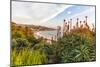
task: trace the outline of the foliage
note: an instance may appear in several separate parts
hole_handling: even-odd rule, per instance
[[[59,56],[60,60],[62,63],[69,62],[79,62],[83,61],[81,62],[88,61],[94,61],[95,60],[95,37],[91,36],[93,37],[87,36],[89,34],[85,34],[85,37],[84,35],[80,35],[73,33],[75,34],[69,34],[64,36],[63,38],[59,39],[60,40],[56,43],[58,44],[55,44],[54,52],[55,50],[58,56]],[[90,38],[91,39],[93,39],[94,41],[93,40],[91,44]]]
[[[39,43],[39,40],[37,39],[32,35],[33,36],[29,36],[26,38],[30,43],[30,45],[28,46],[32,47],[36,44]]]
[[[16,50],[18,49],[14,49],[12,53],[12,60],[11,58],[12,64],[11,63],[12,67],[14,65],[30,65],[39,64],[43,64],[47,63],[48,60],[47,57],[46,53],[41,50],[34,50],[31,48],[32,49],[26,48],[24,48],[19,51]]]
[[[58,63],[62,63],[77,62],[94,61],[96,60],[96,55],[95,57],[96,51],[95,36],[95,32],[91,31],[88,29],[75,29],[71,31],[73,32],[71,32],[66,35],[65,35],[56,42],[54,42],[51,44],[47,43],[45,39],[42,38],[36,39],[33,34],[30,28],[28,27],[23,27],[19,26],[19,28],[16,24],[12,24],[12,42],[11,46],[12,50],[11,55],[11,64],[12,66],[27,65],[45,64]]]
[[[19,31],[20,32],[15,31],[13,32],[12,33],[12,38],[24,38],[25,37],[23,33]]]
[[[13,39],[12,42],[12,47],[18,48],[27,47],[29,44],[28,40],[23,38],[16,38],[18,39]]]

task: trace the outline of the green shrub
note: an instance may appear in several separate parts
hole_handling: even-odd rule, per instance
[[[18,43],[17,45],[16,39],[12,39],[11,47],[13,47],[11,48],[17,47]]]
[[[30,44],[27,39],[22,38],[18,38],[16,39],[17,45],[17,47],[24,47],[29,45]],[[13,43],[12,45],[14,45]]]
[[[26,36],[22,33],[24,32],[18,31],[13,31],[12,34],[12,38],[24,38]]]
[[[86,37],[75,34],[69,34],[63,37],[64,38],[59,39],[57,43],[53,44],[52,48],[54,49],[52,49],[56,55],[59,59],[58,61],[62,63],[71,62],[77,62],[81,61],[79,62],[84,61],[91,61],[95,60],[95,43],[94,41],[94,46],[92,45],[91,44],[90,40]]]
[[[30,37],[29,35],[26,39],[30,42],[30,46],[32,47],[36,44],[39,43],[39,40],[37,39],[32,35]]]

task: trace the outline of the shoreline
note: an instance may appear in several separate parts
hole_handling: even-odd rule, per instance
[[[34,35],[37,39],[43,37],[43,38],[48,40],[52,40],[52,37],[54,37],[53,33],[51,37],[50,35],[46,34],[47,35],[49,36],[45,36],[45,34],[43,36],[41,33],[47,32],[51,31],[49,32],[53,31],[57,31],[55,30],[50,30],[46,31],[38,31],[34,33]],[[53,40],[55,40],[54,38]]]

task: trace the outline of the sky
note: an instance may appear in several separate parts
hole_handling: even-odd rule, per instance
[[[16,23],[23,24],[29,24],[38,25],[50,27],[55,27],[59,25],[62,25],[63,24],[63,20],[66,19],[66,20],[73,19],[73,23],[77,22],[76,21],[77,16],[80,20],[84,20],[84,16],[88,16],[88,21],[91,23],[95,23],[95,7],[93,6],[74,5],[62,4],[45,3],[43,3],[29,2],[25,2],[13,1],[12,4],[12,21],[15,21]]]

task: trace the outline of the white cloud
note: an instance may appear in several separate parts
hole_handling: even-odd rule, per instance
[[[58,15],[58,14],[62,12],[67,8],[72,5],[57,4],[52,4],[44,3],[40,3],[26,2],[12,2],[12,20],[16,20],[18,22],[32,24],[40,24],[49,20],[53,18]],[[28,22],[29,21],[31,22]]]
[[[55,17],[62,12],[67,8],[71,6],[72,5],[68,5],[61,8],[58,8],[57,11],[58,12],[56,12],[50,16],[49,16],[41,21],[44,22],[45,22]]]
[[[71,11],[68,11],[67,14],[71,14]]]

